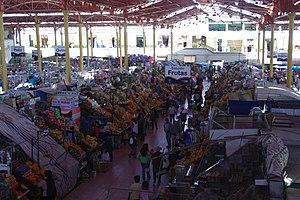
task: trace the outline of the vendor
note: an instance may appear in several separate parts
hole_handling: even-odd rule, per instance
[[[56,198],[57,192],[54,180],[52,176],[52,172],[50,170],[46,170],[45,173],[45,178],[39,179],[41,180],[37,183],[37,187],[40,187],[42,190],[41,196],[41,200],[55,200]]]

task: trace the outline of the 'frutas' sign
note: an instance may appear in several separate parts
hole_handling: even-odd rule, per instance
[[[165,69],[165,82],[167,83],[188,84],[190,83],[190,67],[188,66],[166,66]]]

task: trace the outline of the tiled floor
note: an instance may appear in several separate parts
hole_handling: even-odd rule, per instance
[[[128,154],[130,150],[128,143],[127,145],[122,146],[118,149],[114,150],[114,159],[112,164],[113,166],[109,172],[105,173],[101,173],[97,174],[96,178],[83,182],[64,198],[64,200],[118,200],[127,199],[128,195],[128,190],[129,186],[133,183],[133,177],[136,175],[141,175],[141,167],[139,161],[135,159],[128,158]],[[163,124],[164,120],[163,116],[161,116],[158,130],[147,130],[147,135],[145,139],[145,143],[149,143],[149,149],[156,147],[158,145],[163,148],[165,148],[167,144],[165,137],[163,129]],[[167,178],[163,176],[162,181],[162,185],[167,183]],[[138,141],[138,146],[137,150],[139,151],[140,147],[142,146],[143,142]],[[152,181],[150,181],[151,191],[156,189],[152,185]]]

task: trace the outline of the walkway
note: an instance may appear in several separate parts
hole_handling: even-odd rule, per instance
[[[127,200],[128,195],[128,191],[114,190],[110,190],[109,198],[107,198],[107,191],[111,188],[128,188],[134,182],[133,177],[136,175],[141,175],[141,167],[139,161],[135,159],[128,158],[128,154],[130,149],[128,144],[122,146],[118,149],[114,150],[114,157],[112,170],[108,172],[104,173],[98,173],[94,179],[83,182],[68,195],[63,200],[123,200],[121,199]],[[165,148],[167,145],[163,129],[164,117],[161,116],[159,122],[159,126],[158,130],[147,130],[147,135],[144,142],[149,144],[149,149],[153,148],[159,145],[160,147]],[[138,152],[143,143],[138,140],[138,147]],[[167,183],[165,176],[162,180],[162,185]],[[150,184],[150,189],[154,189],[153,188],[151,179]]]

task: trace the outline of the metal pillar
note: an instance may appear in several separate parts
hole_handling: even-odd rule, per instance
[[[83,25],[81,21],[79,24],[79,42],[80,58],[80,71],[82,72],[84,70],[83,61],[83,51],[82,42],[83,44],[82,39],[82,27]]]
[[[271,30],[271,36],[270,51],[270,62],[269,77],[272,78],[273,78],[273,64],[274,48],[274,37],[275,23],[271,24],[272,29]]]
[[[68,14],[69,14],[67,10],[65,10],[63,11],[64,19],[64,25],[65,41],[65,52],[66,56],[65,54],[66,62],[66,82],[69,83],[71,82],[71,70],[70,61],[69,44],[69,40],[68,23],[69,23]]]
[[[2,75],[3,89],[5,92],[8,88],[7,75],[7,68],[5,56],[5,48],[4,31],[4,30],[3,14],[5,13],[1,12],[0,12],[0,33],[1,49],[1,57],[2,71]]]
[[[119,44],[120,58],[120,67],[121,69],[123,65],[122,50],[122,38],[121,40],[122,36],[122,29],[120,25],[119,27]]]
[[[263,37],[262,42],[263,40],[262,53],[262,73],[264,73],[265,67],[265,27],[263,30]]]
[[[143,54],[146,55],[146,37],[144,28],[144,24],[143,26]]]
[[[124,64],[124,69],[128,69],[128,45],[127,30],[127,24],[125,21],[124,26],[124,57],[125,55]]]
[[[91,41],[90,45],[91,49],[91,58],[93,55],[93,46],[94,44],[92,32],[92,27],[90,27],[90,35]]]
[[[37,43],[38,59],[38,65],[40,77],[42,77],[42,65],[41,52],[40,37],[40,23],[38,19],[37,18],[36,25],[36,37]]]
[[[21,33],[21,28],[16,29],[18,30],[19,42],[19,46],[22,46]]]
[[[64,45],[63,40],[63,36],[62,27],[60,31],[61,39],[61,46],[63,46]]]
[[[153,64],[155,67],[156,57],[156,39],[155,35],[156,29],[154,24],[153,26]]]
[[[21,28],[19,27],[17,28],[19,39],[19,46],[22,46],[21,33]],[[21,55],[20,60],[20,64],[22,68],[23,66],[23,58]]]
[[[57,46],[57,28],[54,24],[54,35],[55,39],[54,37],[55,41],[55,46]],[[59,70],[59,67],[58,56],[55,56],[56,66],[56,72],[60,71]]]
[[[292,74],[293,56],[293,37],[294,25],[294,21],[296,13],[294,12],[288,14],[289,18],[289,31],[288,54],[287,72],[287,82],[286,84],[288,88],[291,88],[292,84]]]
[[[86,29],[86,42],[87,56],[87,65],[89,68],[89,29],[87,24]]]
[[[257,63],[260,64],[260,40],[261,34],[259,29],[258,31],[258,42],[257,55]]]
[[[173,46],[174,48],[173,43],[173,28],[171,28],[170,38],[171,36],[170,40],[171,38],[171,48],[170,46],[171,50],[171,58],[172,60],[174,56],[173,53]]]
[[[116,42],[115,43],[117,44],[115,44],[117,52],[117,57],[119,57],[119,44],[120,46],[119,41],[119,37],[118,30],[116,27]]]

